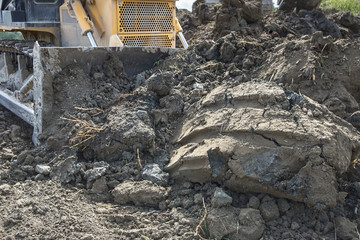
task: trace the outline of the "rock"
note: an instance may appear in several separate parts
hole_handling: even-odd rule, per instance
[[[11,149],[9,148],[3,148],[2,151],[2,158],[5,160],[10,160],[14,158],[15,156]]]
[[[166,109],[166,111],[168,118],[172,120],[176,119],[180,116],[182,115],[184,103],[181,94],[178,92],[172,92],[171,94],[160,99],[160,106]]]
[[[41,165],[36,165],[35,170],[37,173],[45,175],[49,175],[51,171],[51,167],[47,165],[43,165],[39,164]]]
[[[282,198],[281,198],[277,200],[277,203],[280,213],[286,213],[290,208],[290,206],[287,200]]]
[[[240,236],[236,239],[256,240],[260,239],[265,229],[265,224],[263,218],[262,218],[259,210],[250,208],[243,208],[245,209],[240,209],[239,218],[239,229],[237,234],[236,232],[236,236]]]
[[[231,197],[227,194],[226,194],[222,188],[216,188],[215,192],[214,193],[211,201],[211,205],[214,207],[218,207],[217,208],[231,205],[232,201],[232,197]]]
[[[94,239],[93,235],[89,234],[84,234],[86,235],[82,237],[81,240],[93,240]]]
[[[220,57],[223,62],[231,62],[233,59],[235,55],[237,49],[236,48],[231,42],[227,41],[225,41],[222,45],[220,49]]]
[[[21,127],[17,125],[12,125],[10,126],[11,134],[12,138],[20,137],[21,135]]]
[[[29,156],[30,154],[31,153],[27,150],[25,150],[21,152],[17,157],[17,162],[20,164],[22,164],[25,160],[28,154]]]
[[[108,163],[104,162],[95,162],[93,168],[86,171],[84,175],[84,178],[89,182],[91,182],[99,178],[105,174],[109,167],[110,167]]]
[[[20,166],[20,169],[25,172],[29,174],[30,175],[34,175],[35,173],[35,168],[33,166],[29,165],[22,165],[24,166]]]
[[[275,84],[259,82],[246,82],[233,87],[221,86],[217,87],[192,106],[197,112],[188,112],[176,130],[177,134],[174,139],[174,144],[180,144],[171,157],[170,162],[165,168],[173,178],[194,182],[203,183],[210,181],[224,182],[224,186],[234,191],[272,194],[295,200],[320,209],[324,207],[335,207],[339,193],[336,182],[336,174],[341,174],[345,172],[353,161],[358,158],[360,147],[360,140],[359,136],[352,126],[332,113],[325,107],[307,97],[285,91]],[[311,110],[312,114],[307,114]]]
[[[207,225],[208,225],[209,233],[211,239],[222,239],[231,235],[237,232],[237,222],[239,221],[238,214],[239,210],[235,208],[231,207],[226,207],[224,208],[214,208],[210,210],[206,219]]]
[[[164,96],[168,94],[170,90],[170,86],[167,84],[165,80],[161,74],[152,74],[147,81],[148,83],[147,87],[149,91],[152,91],[162,96]]]
[[[194,205],[194,201],[192,199],[188,198],[184,198],[182,201],[182,205],[184,209],[187,209]]]
[[[103,131],[99,134],[99,141],[92,146],[95,155],[98,159],[102,159],[107,162],[117,161],[123,157],[126,159],[132,159],[136,157],[136,149],[148,149],[152,147],[154,142],[155,134],[154,130],[150,124],[149,126],[150,119],[144,121],[138,117],[138,110],[125,105],[114,105],[110,110],[107,116],[107,123],[105,126],[107,130]],[[111,136],[111,140],[109,143],[109,136]]]
[[[94,193],[98,194],[103,193],[107,193],[109,189],[108,188],[106,180],[106,177],[102,177],[96,180],[95,181],[92,186],[91,192]]]
[[[262,201],[259,208],[260,211],[262,216],[266,222],[273,220],[276,220],[280,215],[278,207],[276,203],[272,198],[266,197],[262,200]]]
[[[240,209],[235,208],[231,207],[225,207],[221,208],[214,208],[210,210],[206,219],[211,239],[221,239],[226,238],[234,240],[258,240],[262,235],[265,228],[264,221],[261,216],[259,210],[250,208]]]
[[[251,22],[251,23],[259,21],[263,17],[262,6],[262,1],[256,0],[258,1],[247,1],[241,10],[240,14],[247,22]]]
[[[11,193],[11,186],[8,184],[3,184],[1,185],[0,186],[0,195],[7,195]]]
[[[42,174],[37,174],[34,178],[35,181],[41,181],[45,179],[45,176]]]
[[[190,189],[191,188],[193,184],[190,182],[185,182],[181,185],[186,189]]]
[[[27,178],[28,174],[24,171],[20,169],[16,169],[10,172],[10,178],[17,181],[23,181]]]
[[[129,182],[129,181],[122,183],[115,187],[115,188],[112,192],[113,197],[115,202],[121,204],[132,203],[138,206],[143,206],[158,207],[160,202],[164,200],[168,194],[166,189],[151,182],[146,180],[135,182]]]
[[[202,193],[198,193],[194,195],[194,203],[198,205],[203,204],[203,197]]]
[[[77,158],[73,156],[71,156],[54,164],[52,172],[50,173],[50,177],[55,181],[62,183],[68,183],[72,181],[75,181],[76,176],[79,172],[81,168],[81,164],[77,163]]]
[[[54,136],[51,136],[47,138],[46,143],[46,149],[49,151],[53,151],[58,150],[61,145],[62,145],[59,139],[58,138]]]
[[[358,239],[357,226],[356,224],[352,222],[348,219],[344,217],[339,217],[336,217],[335,222],[336,233],[339,238],[345,240],[347,240]]]
[[[147,124],[151,123],[150,122],[150,119],[148,114],[147,111],[141,110],[137,110],[137,115],[139,118],[140,119],[143,121]]]
[[[148,164],[143,168],[142,173],[143,179],[148,180],[154,183],[162,185],[166,185],[168,181],[169,174],[162,171],[159,166],[158,164]]]
[[[249,58],[244,59],[242,66],[244,69],[249,69],[253,66],[254,66],[255,63],[254,62],[252,59],[253,58],[247,57]]]
[[[247,205],[247,207],[251,208],[258,209],[260,205],[260,201],[256,196],[252,196],[252,198],[251,196]]]
[[[23,163],[24,164],[31,165],[35,162],[35,158],[30,154],[28,155],[27,155]]]
[[[297,230],[301,227],[300,226],[297,222],[292,222],[291,225],[291,229],[293,230]]]

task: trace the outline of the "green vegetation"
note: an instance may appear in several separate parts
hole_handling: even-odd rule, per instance
[[[19,32],[0,32],[0,40],[22,40],[24,39],[21,33]]]
[[[355,14],[360,14],[360,0],[322,0],[322,7],[327,8],[333,8],[344,11],[349,11]]]

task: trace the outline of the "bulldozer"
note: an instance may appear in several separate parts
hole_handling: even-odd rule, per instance
[[[19,41],[6,41],[0,42],[0,103],[28,123],[34,128],[32,140],[35,144],[39,144],[38,137],[51,121],[48,117],[53,110],[53,94],[52,83],[54,76],[64,68],[76,63],[84,67],[84,71],[90,71],[88,66],[99,64],[105,61],[109,53],[116,54],[123,63],[126,74],[131,76],[150,68],[160,59],[167,56],[176,50],[176,41],[178,36],[183,49],[189,48],[187,42],[182,32],[183,31],[176,16],[176,0],[0,0],[0,30],[10,32],[20,32],[25,40]]]

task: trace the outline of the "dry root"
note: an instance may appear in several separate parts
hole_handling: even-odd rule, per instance
[[[140,160],[139,152],[139,148],[137,148],[137,158],[140,170],[142,169],[141,158]]]
[[[79,119],[75,117],[70,115],[70,118],[62,117],[60,119],[72,122],[77,123],[79,127],[76,132],[75,136],[70,139],[71,148],[73,148],[77,147],[90,140],[96,137],[101,131],[105,130],[105,127],[101,127],[96,124],[95,123]],[[100,109],[90,108],[81,108],[75,107],[75,109],[85,111],[96,111],[96,114],[92,114],[91,116],[96,116],[102,113],[104,111]]]
[[[203,223],[204,224],[208,213],[207,210],[205,203],[204,198],[202,199],[203,201],[204,215],[203,217],[197,226],[195,230],[195,236],[198,237],[202,240],[206,240],[207,239],[200,235],[200,230],[202,231],[205,236],[206,234],[206,233],[202,227]]]

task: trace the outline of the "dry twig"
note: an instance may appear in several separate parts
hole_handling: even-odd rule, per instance
[[[140,169],[142,169],[141,158],[140,160],[139,152],[139,148],[137,148],[137,158]]]
[[[95,117],[93,116],[98,116],[100,114],[104,112],[105,111],[99,108],[88,108],[74,107],[75,109],[83,111],[96,111],[98,112],[90,115],[90,116]]]
[[[200,229],[204,234],[204,231],[201,226],[205,221],[208,213],[207,210],[205,203],[204,198],[202,199],[203,201],[204,215],[203,217],[197,226],[195,232],[195,236],[199,237],[202,240],[206,240],[206,238],[202,237],[199,232]]]

